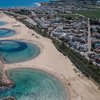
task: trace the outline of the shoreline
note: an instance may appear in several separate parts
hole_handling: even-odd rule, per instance
[[[19,27],[14,28],[10,26],[12,21],[16,20],[15,19],[7,16],[8,15],[4,15],[5,17],[1,19],[8,22],[9,19],[9,25],[5,26],[7,28],[11,27],[14,31],[15,30],[17,29],[20,33],[12,37],[4,38],[2,39],[13,39],[13,40],[17,39],[28,40],[32,43],[31,41],[42,44],[43,48],[40,48],[43,50],[39,53],[41,54],[34,59],[28,60],[30,61],[23,62],[12,64],[5,64],[5,69],[14,68],[33,68],[43,70],[47,72],[49,72],[55,76],[57,75],[58,76],[63,80],[60,81],[64,82],[65,85],[63,86],[65,87],[69,90],[66,91],[69,91],[69,99],[72,100],[99,100],[100,98],[100,91],[98,90],[96,85],[88,79],[81,74],[80,73],[80,77],[78,76],[79,72],[78,74],[73,70],[75,67],[71,61],[70,61],[68,57],[64,58],[66,57],[58,51],[55,47],[50,39],[46,38],[43,37],[38,34],[34,31],[33,31],[28,28],[23,24],[20,22],[19,22],[21,26]],[[72,84],[71,85],[69,88],[68,83]],[[32,36],[33,32],[36,35]],[[36,38],[37,35],[40,38]],[[68,89],[67,87],[68,85]]]
[[[36,70],[46,73],[48,75],[49,75],[59,82],[64,90],[64,94],[65,93],[67,97],[66,100],[71,100],[70,95],[69,88],[67,84],[67,81],[64,81],[67,79],[64,79],[64,77],[52,71],[50,71],[46,69],[35,68],[33,67],[34,68],[30,67],[31,68],[24,67],[16,68],[18,67],[14,68],[8,68],[7,71],[9,70],[18,69],[29,69]],[[9,77],[8,76],[8,78],[9,78]]]
[[[49,1],[44,1],[40,2],[42,1],[34,2],[30,2],[32,3],[28,5],[24,4],[26,5],[15,5],[11,6],[13,5],[9,6],[0,6],[0,9],[9,9],[16,8],[20,9],[18,8],[23,9],[24,8],[29,9],[37,7],[40,7],[41,5],[41,3],[48,3],[50,1],[48,0]]]
[[[14,64],[15,64],[27,62],[30,60],[36,59],[40,56],[44,49],[44,46],[42,44],[35,41],[24,39],[4,39],[0,40],[0,41],[4,41],[2,40],[7,41],[7,40],[10,41],[8,40],[14,41],[18,41],[18,40],[23,42],[32,44],[32,45],[37,47],[39,50],[37,55],[32,57],[33,58],[27,59],[29,60],[20,61],[12,63],[3,63],[5,64],[9,64],[7,65]],[[6,70],[6,69],[5,68],[5,70]]]

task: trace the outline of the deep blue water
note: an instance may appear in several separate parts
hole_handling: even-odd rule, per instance
[[[48,0],[0,0],[0,8],[4,8],[15,7],[29,7],[36,6],[35,2],[36,3],[43,2],[48,2]]]
[[[8,75],[11,80],[15,83],[15,87],[12,88],[6,91],[2,91],[0,94],[0,100],[5,97],[9,96],[13,96],[16,97],[17,100],[67,100],[67,95],[63,86],[57,79],[47,73],[37,70],[33,69],[35,70],[31,69],[22,68],[18,69],[12,69],[8,71]]]
[[[1,28],[0,29],[0,38],[2,38],[12,36],[15,34],[15,31],[9,29]],[[4,24],[3,23],[3,25],[4,25]]]
[[[38,56],[39,52],[40,54],[40,49],[35,45],[34,45],[31,43],[29,43],[23,42],[19,40],[20,41],[8,40],[0,40],[0,54],[3,58],[5,63],[9,63],[7,64],[12,63],[14,63],[26,61],[31,59],[37,56]]]

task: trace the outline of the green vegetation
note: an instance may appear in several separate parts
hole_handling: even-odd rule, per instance
[[[59,41],[51,37],[50,38],[48,34],[41,31],[41,29],[36,26],[31,26],[28,22],[24,20],[19,20],[22,22],[28,27],[31,29],[35,30],[37,33],[43,36],[48,37],[51,39],[52,39],[53,43],[58,50],[59,51],[64,55],[66,56],[67,55],[70,59],[81,72],[90,78],[91,78],[97,83],[100,85],[100,68],[97,66],[91,63],[91,61],[89,61],[83,56],[71,49],[64,44],[64,40],[63,42],[59,42]]]
[[[83,15],[77,14],[73,14],[65,13],[67,14],[63,13],[64,14],[58,14],[54,16],[66,18],[70,17],[75,18],[81,17]]]
[[[52,41],[55,46],[58,50],[59,51],[64,55],[69,57],[69,58],[78,69],[85,75],[91,79],[93,79],[100,87],[100,70],[99,66],[92,64],[92,62],[87,60],[86,58],[73,50],[66,46],[67,45],[63,42],[65,41],[60,42],[57,40],[49,36],[46,32],[42,32],[40,28],[36,26],[31,25],[30,23],[23,19],[20,20],[16,18],[16,19],[20,21],[24,24],[29,28],[34,30],[39,34],[46,37],[49,37]]]
[[[93,9],[85,11],[79,11],[75,13],[77,13],[90,18],[100,18],[100,8],[96,8],[94,9]]]
[[[83,56],[71,49],[64,44],[64,40],[63,42],[59,42],[59,41],[53,38],[48,36],[47,33],[45,33],[41,32],[40,28],[36,27],[37,26],[32,26],[31,29],[35,30],[37,33],[43,36],[48,37],[51,39],[52,39],[53,43],[58,50],[59,51],[64,55],[66,56],[67,55],[70,59],[81,72],[90,78],[91,78],[97,83],[100,85],[100,68],[97,66],[91,63],[91,61],[89,61]],[[28,24],[25,24],[26,22],[23,23],[30,28],[29,26],[31,26],[27,23]]]
[[[89,9],[85,11],[83,10],[74,12],[70,14],[71,13],[60,13],[55,16],[66,18],[66,17],[70,17],[75,18],[85,16],[85,17],[94,18],[100,18],[100,8],[95,8],[91,7],[90,9],[89,7],[86,9]]]
[[[81,72],[90,78],[91,78],[97,83],[100,85],[100,68],[97,66],[91,63],[91,61],[89,61],[83,56],[78,53],[77,53],[73,50],[68,47],[64,44],[64,40],[63,42],[60,42],[53,38],[48,36],[47,33],[42,33],[40,29],[37,27],[38,28],[34,27],[32,29],[34,30],[39,34],[43,36],[48,37],[51,39],[52,39],[53,43],[58,50],[59,51],[64,55],[66,56],[67,55],[70,59]]]
[[[66,56],[67,55],[70,59],[80,71],[88,77],[93,79],[94,81],[100,85],[100,70],[99,66],[97,66],[91,63],[91,61],[89,61],[83,56],[73,50],[66,46],[63,42],[61,43],[58,41],[54,39],[52,39],[55,46],[58,50],[59,51],[65,55]]]

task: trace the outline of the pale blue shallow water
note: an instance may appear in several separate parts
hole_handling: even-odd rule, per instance
[[[57,79],[50,75],[44,72],[37,70],[33,69],[21,68],[19,69],[12,69],[8,71],[8,75],[11,80],[15,83],[15,87],[12,88],[4,92],[1,92],[0,95],[0,99],[1,99],[8,96],[13,96],[17,98],[17,100],[67,100],[67,96],[64,88],[60,81],[57,80]]]
[[[1,28],[0,29],[0,38],[8,37],[11,36],[15,35],[15,31],[9,29]]]
[[[0,22],[0,26],[6,25],[8,23],[1,21]]]
[[[48,2],[50,0],[0,0],[0,8],[4,8],[15,7],[29,7],[38,6],[34,3],[44,2]]]
[[[18,41],[14,40],[16,41],[12,40],[1,40],[0,43],[0,54],[3,58],[5,63],[6,63],[10,64],[8,63],[14,63],[26,61],[31,59],[34,58],[39,55],[40,51],[40,49],[35,45],[31,43],[28,43],[20,41],[21,40]]]

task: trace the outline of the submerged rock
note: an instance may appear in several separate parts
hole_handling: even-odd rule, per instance
[[[9,97],[2,99],[3,100],[16,100],[16,98],[14,97]]]

